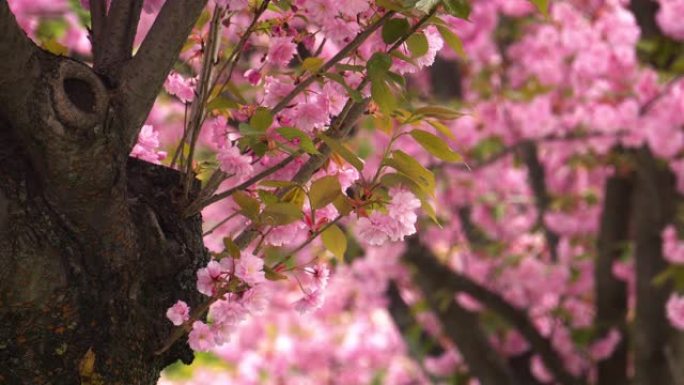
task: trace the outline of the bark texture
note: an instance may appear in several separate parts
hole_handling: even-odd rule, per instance
[[[191,351],[181,341],[163,355],[153,355],[173,329],[163,314],[180,297],[192,306],[201,300],[195,289],[195,271],[207,262],[208,254],[202,243],[201,216],[183,217],[182,177],[177,171],[127,158],[149,106],[130,96],[127,80],[111,73],[97,73],[82,63],[42,51],[18,28],[5,0],[0,0],[0,132],[0,384],[155,384],[163,367],[179,359],[192,360]],[[157,30],[173,22],[186,36],[197,15],[187,9],[203,8],[204,1],[173,1],[164,6],[167,18],[156,20]],[[158,73],[147,72],[154,82],[136,91],[143,99],[158,93],[167,63],[158,61]],[[131,0],[126,16],[108,15],[108,21],[125,18],[129,31],[137,23],[138,1]],[[131,62],[129,44],[123,41],[115,57]],[[169,41],[168,61],[172,63],[177,56],[176,41]],[[187,11],[184,19],[177,14]]]

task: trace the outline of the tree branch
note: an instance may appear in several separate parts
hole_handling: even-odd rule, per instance
[[[540,356],[545,365],[554,376],[557,381],[564,385],[581,385],[582,381],[574,376],[565,369],[561,357],[556,353],[548,339],[542,336],[524,311],[513,306],[499,295],[482,286],[464,275],[453,271],[439,263],[431,251],[424,246],[416,239],[412,238],[409,242],[408,249],[404,256],[406,260],[418,266],[430,276],[430,280],[439,283],[439,290],[447,290],[452,293],[463,292],[470,295],[506,320],[520,332]]]
[[[546,186],[545,169],[539,159],[537,145],[529,140],[522,143],[521,154],[528,171],[528,180],[534,195],[537,212],[537,225],[543,230],[552,261],[557,261],[557,247],[559,240],[559,236],[544,224],[544,216],[550,204],[550,198]]]
[[[453,285],[445,284],[448,279],[448,268],[439,264],[432,258],[425,258],[425,249],[415,237],[409,241],[408,251],[401,257],[412,269],[412,274],[414,281],[420,288],[432,311],[436,313],[442,325],[447,336],[456,344],[471,372],[484,385],[517,385],[518,383],[513,374],[501,355],[493,349],[484,332],[480,327],[477,315],[467,311],[458,304],[453,298],[455,291]]]
[[[144,0],[115,0],[111,2],[100,37],[95,34],[95,20],[102,17],[104,1],[99,0],[94,2],[92,11],[93,17],[94,49],[94,68],[96,72],[115,78],[116,72],[121,64],[130,59]]]
[[[10,114],[18,113],[17,107],[32,89],[31,85],[38,74],[31,71],[32,67],[30,64],[33,57],[41,51],[30,39],[17,23],[15,18],[10,9],[6,0],[0,0],[0,58],[0,88],[6,91],[0,92],[0,112]]]
[[[673,384],[673,378],[665,352],[667,346],[671,339],[672,330],[665,316],[665,305],[670,289],[667,285],[659,286],[654,285],[653,279],[666,268],[667,264],[663,257],[661,233],[664,227],[674,219],[675,211],[675,202],[674,177],[667,167],[663,167],[647,148],[643,148],[637,151],[636,162],[637,167],[633,209],[634,221],[637,299],[634,332],[634,350],[635,384],[640,385],[654,384],[665,385]]]
[[[138,132],[151,108],[167,76],[174,64],[184,43],[208,0],[170,0],[165,2],[158,16],[136,55],[123,66],[121,89],[124,94],[123,114],[126,121],[124,137],[129,149],[135,144]]]
[[[629,238],[630,209],[633,186],[632,175],[622,176],[618,175],[609,178],[606,184],[601,222],[597,245],[598,256],[595,267],[596,312],[595,324],[600,338],[614,326],[621,334],[622,339],[619,345],[610,357],[598,363],[598,385],[624,384],[628,383],[627,374],[627,330],[626,326],[627,306],[627,288],[625,283],[617,279],[613,274],[613,265],[623,254]]]

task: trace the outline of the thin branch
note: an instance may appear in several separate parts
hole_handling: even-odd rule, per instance
[[[528,172],[528,181],[534,196],[537,213],[537,226],[543,230],[552,261],[557,261],[557,248],[559,240],[559,236],[545,224],[544,219],[545,214],[550,206],[551,200],[546,187],[546,178],[544,166],[539,159],[537,145],[529,141],[524,141],[521,149],[522,157],[527,168]]]
[[[177,59],[183,45],[206,4],[207,0],[170,0],[165,2],[158,16],[137,53],[130,61],[126,63],[122,71],[121,89],[125,95],[122,114],[126,122],[125,140],[128,147],[132,148],[137,138],[138,133],[158,94],[169,72]]]
[[[133,45],[143,5],[143,0],[113,0],[110,5],[100,36],[95,35],[97,25],[103,26],[101,22],[93,24],[94,42],[94,68],[96,72],[115,78],[119,66],[130,58],[132,54]],[[105,11],[103,1],[94,2],[94,8],[92,12],[94,21],[101,17]]]
[[[471,296],[506,320],[520,332],[540,356],[543,362],[558,382],[564,385],[580,385],[584,383],[565,369],[562,359],[553,348],[550,341],[540,333],[524,311],[513,306],[498,294],[477,283],[468,277],[452,270],[438,262],[432,252],[424,246],[416,239],[412,238],[409,242],[407,251],[403,258],[427,273],[432,281],[437,282],[440,290],[446,290],[452,293],[463,292]]]
[[[107,7],[106,0],[90,0],[91,24],[91,42],[93,53],[93,57],[97,58],[102,56],[101,50],[104,49],[104,40],[106,27]]]
[[[12,88],[13,92],[0,92],[0,112],[16,113],[17,109],[11,106],[21,102],[28,92],[32,91],[31,85],[35,77],[32,74],[30,64],[33,57],[41,51],[28,37],[17,23],[6,0],[0,0],[0,58],[0,87],[5,90]],[[21,97],[17,96],[23,93]]]
[[[633,175],[617,175],[609,178],[605,185],[604,199],[597,244],[597,257],[594,270],[594,276],[596,299],[596,311],[595,326],[600,338],[612,328],[616,328],[622,335],[621,341],[611,356],[598,363],[597,384],[601,385],[622,384],[628,383],[627,372],[627,359],[628,349],[626,320],[628,304],[626,283],[616,278],[613,273],[614,262],[620,259],[624,252],[629,238],[629,225],[631,221],[630,209],[633,192]]]
[[[370,100],[366,99],[362,102],[355,102],[350,98],[345,107],[338,117],[333,123],[327,133],[331,137],[339,139],[346,137],[349,133],[356,122],[366,109]],[[294,184],[302,184],[309,180],[314,173],[326,162],[331,153],[331,149],[325,144],[321,144],[318,150],[319,154],[311,156],[307,162],[302,166],[293,178]],[[258,227],[252,224],[245,229],[235,240],[235,244],[241,249],[245,249],[259,234]],[[276,193],[280,197],[284,196],[289,190],[283,190]]]

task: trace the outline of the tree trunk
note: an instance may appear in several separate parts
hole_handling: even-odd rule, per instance
[[[144,88],[136,88],[124,78],[102,77],[86,65],[42,51],[34,45],[16,25],[5,0],[0,1],[0,53],[4,53],[0,73],[0,384],[155,384],[163,367],[179,359],[189,362],[193,354],[182,340],[162,355],[154,355],[173,328],[163,314],[180,297],[192,306],[201,302],[195,287],[195,271],[207,262],[208,254],[202,243],[201,217],[183,217],[182,178],[177,171],[127,158],[150,104],[142,103],[157,94],[166,75],[159,75]],[[186,11],[189,26],[177,25],[179,36],[190,29],[204,1],[173,0],[165,5],[167,15],[192,6],[193,12]],[[175,60],[177,52],[169,52],[170,61]],[[165,27],[163,20],[152,29]],[[162,73],[167,63],[160,63]]]

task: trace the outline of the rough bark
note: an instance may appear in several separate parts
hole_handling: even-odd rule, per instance
[[[635,384],[640,385],[656,384],[663,385],[674,384],[666,353],[668,343],[673,334],[665,315],[665,303],[671,289],[666,285],[656,286],[652,280],[666,268],[667,264],[663,257],[661,233],[664,227],[673,220],[675,212],[674,204],[675,200],[674,177],[667,167],[659,163],[647,149],[643,148],[638,153],[636,159],[637,166],[633,208],[635,228],[636,293],[637,299],[634,330],[634,352]]]
[[[602,336],[612,328],[616,328],[623,338],[611,356],[598,363],[597,384],[602,385],[619,385],[628,383],[627,373],[628,333],[626,322],[627,312],[627,288],[625,283],[614,276],[612,267],[615,262],[619,260],[626,249],[629,238],[630,209],[631,205],[633,185],[632,175],[618,175],[608,179],[605,187],[604,202],[597,248],[598,254],[595,269],[596,313],[595,323],[598,336]]]
[[[195,305],[201,300],[195,289],[194,271],[209,259],[203,244],[200,215],[185,218],[182,214],[182,176],[176,171],[128,158],[131,136],[136,137],[141,123],[125,114],[127,104],[137,100],[127,97],[126,89],[113,87],[85,65],[67,58],[54,56],[37,48],[18,27],[5,0],[0,0],[0,118],[0,363],[0,384],[155,384],[161,368],[178,359],[191,360],[191,351],[180,342],[163,355],[153,355],[173,328],[163,313],[179,297]],[[156,94],[160,87],[143,89],[147,93]],[[148,113],[137,105],[138,114]],[[166,63],[159,63],[162,72]]]

